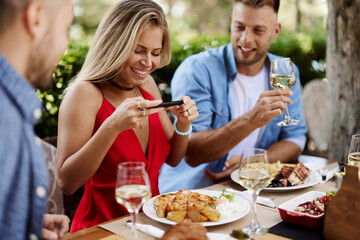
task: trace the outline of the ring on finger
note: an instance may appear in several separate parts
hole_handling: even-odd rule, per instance
[[[140,111],[141,110],[140,101],[138,101],[137,103],[137,107]]]
[[[145,109],[140,109],[140,114],[143,118],[144,117],[146,116]]]

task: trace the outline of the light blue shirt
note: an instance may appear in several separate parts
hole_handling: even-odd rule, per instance
[[[0,238],[8,240],[37,239],[41,239],[41,235],[42,221],[46,203],[48,184],[48,174],[40,139],[35,138],[34,126],[41,116],[42,111],[41,104],[35,93],[35,89],[13,69],[0,53]]]
[[[237,70],[234,55],[231,44],[218,47],[186,58],[176,71],[171,83],[172,99],[179,99],[183,96],[189,96],[196,102],[199,114],[198,119],[193,122],[193,132],[219,128],[227,123],[231,120],[231,103],[229,102],[228,91],[230,83],[236,78]],[[281,116],[273,118],[271,122],[261,129],[259,140],[255,147],[266,149],[274,143],[280,140],[286,140],[291,141],[303,148],[306,139],[305,135],[307,131],[305,118],[302,105],[301,96],[301,87],[298,68],[294,65],[295,72],[297,81],[291,90],[295,93],[291,97],[292,103],[289,107],[289,112],[290,116],[300,121],[299,125],[288,127],[280,127],[276,124],[285,118],[283,112]],[[195,189],[205,187],[213,184],[203,175],[203,170],[208,169],[214,172],[221,172],[223,169],[227,154],[221,158],[210,163],[205,163],[193,168],[188,165],[184,160],[176,167],[171,167],[166,164],[162,167],[159,180],[159,187],[161,193],[180,190],[185,188],[190,189]],[[267,90],[271,89],[269,78],[270,60],[281,57],[268,53],[265,65],[267,79],[263,80],[267,82]]]

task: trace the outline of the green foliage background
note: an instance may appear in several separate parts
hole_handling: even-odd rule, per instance
[[[37,90],[37,94],[42,102],[43,108],[43,114],[39,122],[35,128],[37,135],[42,138],[54,136],[57,136],[58,116],[59,109],[61,102],[63,98],[63,91],[77,74],[80,70],[85,60],[85,58],[89,48],[89,46],[84,45],[70,44],[66,52],[62,57],[55,69],[53,75],[53,84],[51,88],[45,91]]]
[[[292,61],[299,67],[301,82],[303,86],[312,79],[325,77],[326,32],[313,32],[308,34],[302,33],[295,33],[287,31],[282,31],[278,38],[272,44],[270,48],[270,52],[282,56],[291,57]],[[89,47],[87,45],[71,44],[68,48],[65,54],[61,59],[56,68],[53,75],[54,83],[52,88],[46,91],[38,91],[37,93],[43,104],[44,112],[42,117],[35,129],[36,133],[42,138],[46,137],[57,136],[58,113],[60,104],[63,97],[62,93],[67,86],[80,70],[84,62]],[[167,101],[171,99],[170,90],[169,88],[173,74],[178,66],[186,57],[203,51],[210,48],[221,46],[230,42],[230,35],[224,35],[220,36],[212,35],[202,35],[185,42],[177,41],[177,36],[173,36],[172,45],[172,61],[168,66],[157,70],[152,74],[158,84],[164,100]]]

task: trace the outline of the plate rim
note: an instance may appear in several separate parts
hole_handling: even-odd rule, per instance
[[[318,184],[321,180],[321,175],[317,172],[312,170],[309,176],[310,178],[310,175],[313,175],[315,179],[314,181],[310,183],[293,186],[287,187],[267,187],[262,189],[261,191],[276,192],[285,191],[289,191],[306,188]],[[238,168],[231,173],[230,177],[232,181],[240,185],[237,179],[239,179],[235,176],[238,175]]]
[[[245,199],[235,194],[235,198],[244,204],[244,211],[240,214],[235,215],[236,217],[231,218],[227,220],[222,220],[218,222],[200,222],[202,225],[206,227],[211,226],[215,226],[229,223],[235,221],[239,220],[247,215],[250,211],[250,203]],[[151,215],[149,211],[151,211],[150,207],[154,208],[154,204],[155,198],[159,196],[168,193],[164,193],[157,196],[155,196],[150,199],[146,202],[144,203],[143,207],[143,211],[146,216],[158,222],[170,225],[174,225],[178,223],[177,222],[171,221],[165,218],[159,218],[155,212],[155,216]],[[215,190],[201,189],[195,189],[189,191],[205,194],[210,196],[213,195],[205,192],[213,192],[214,195],[220,196],[222,193],[222,191]],[[171,193],[175,193],[179,191],[175,191],[173,192],[168,192]]]

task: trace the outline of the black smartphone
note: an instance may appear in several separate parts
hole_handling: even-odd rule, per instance
[[[153,107],[148,107],[151,108],[166,107],[174,106],[178,105],[182,105],[184,103],[183,100],[178,100],[180,101],[163,102],[162,103],[158,105]]]

